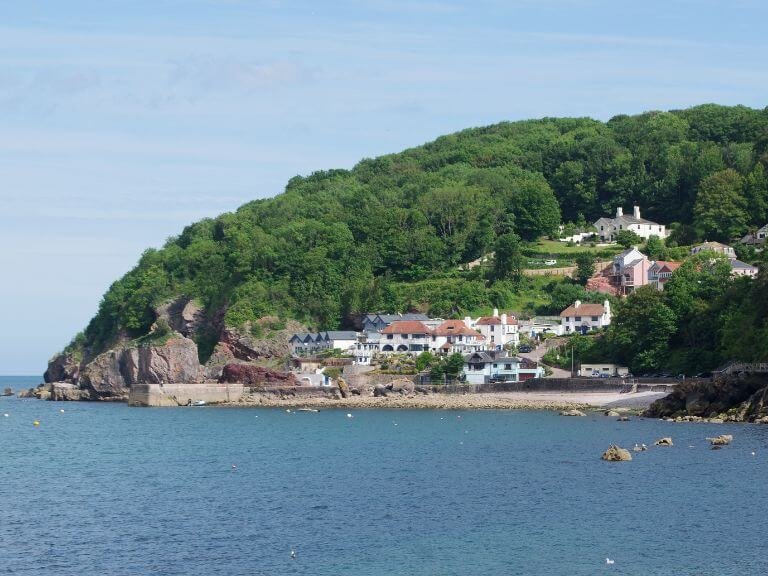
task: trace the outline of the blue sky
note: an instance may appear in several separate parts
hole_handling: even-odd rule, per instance
[[[333,167],[351,167],[361,158],[397,151],[465,127],[533,117],[571,115],[609,119],[613,114],[682,107],[707,102],[765,107],[768,92],[767,43],[763,33],[768,7],[764,2],[531,0],[418,1],[142,0],[0,1],[0,374],[40,374],[48,358],[84,327],[109,284],[132,267],[145,247],[158,246],[193,220],[231,210],[250,199],[278,194],[290,176]]]

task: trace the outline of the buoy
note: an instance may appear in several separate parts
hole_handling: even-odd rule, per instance
[[[231,468],[234,470],[237,469],[237,465],[236,464],[232,464]]]
[[[612,565],[616,562],[613,559],[607,558],[606,557],[605,561],[607,565]]]
[[[60,413],[64,413],[66,411],[64,409],[60,409]]]
[[[5,418],[9,417],[9,414],[8,413],[4,413],[4,417],[7,417]]]
[[[348,418],[353,418],[353,415],[351,413],[347,413],[346,416]]]
[[[290,409],[286,409],[285,412],[287,413],[291,413],[291,410]]]
[[[291,549],[290,553],[290,557],[294,559],[295,559],[297,555],[296,556],[296,551],[293,549]]]
[[[756,454],[753,450],[751,453],[752,456],[755,456]]]
[[[33,425],[37,427],[38,426],[40,425],[40,422],[37,420],[36,419],[33,423]]]

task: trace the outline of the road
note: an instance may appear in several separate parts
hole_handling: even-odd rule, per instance
[[[518,356],[532,360],[537,362],[541,362],[541,359],[546,352],[547,351],[546,342],[540,345],[531,352],[527,353],[518,352]],[[572,373],[568,370],[564,370],[553,366],[549,366],[553,373],[547,377],[554,378],[569,378]]]

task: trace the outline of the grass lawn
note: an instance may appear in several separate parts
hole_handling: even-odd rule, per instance
[[[540,254],[558,256],[574,256],[580,253],[591,252],[596,254],[604,252],[609,252],[612,254],[616,254],[622,251],[622,247],[618,245],[600,246],[592,247],[588,245],[577,245],[569,246],[563,242],[545,239],[541,239],[534,244],[530,244],[527,248]]]

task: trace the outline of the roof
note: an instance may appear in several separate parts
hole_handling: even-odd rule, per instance
[[[484,339],[485,337],[478,332],[466,326],[466,324],[461,320],[452,319],[444,321],[433,330],[432,334],[439,336],[464,335],[472,336],[478,339]]]
[[[601,304],[594,304],[582,303],[578,308],[574,305],[571,305],[560,313],[560,317],[567,317],[579,315],[580,316],[599,316],[605,313],[605,307]]]
[[[501,354],[496,354],[491,351],[478,351],[473,353],[472,353],[465,356],[465,362],[473,362],[477,363],[480,362],[484,363],[499,362],[521,362],[521,358],[514,356],[510,356],[505,353]]]
[[[744,262],[737,259],[730,259],[731,268],[734,269],[753,270],[757,270],[757,267]]]
[[[429,328],[420,321],[416,320],[399,320],[393,322],[381,331],[384,334],[430,334],[432,333]]]
[[[355,340],[357,337],[357,333],[354,331],[328,331],[324,333],[329,339],[338,340]]]
[[[708,241],[696,246],[691,249],[692,252],[697,251],[707,250],[720,251],[718,252],[726,251],[730,252],[734,251],[732,247],[719,242],[713,241]]]
[[[501,318],[497,316],[492,316],[490,317],[480,317],[475,324],[480,325],[501,325]]]
[[[674,272],[676,270],[681,266],[682,262],[668,261],[655,261],[655,265],[660,272],[665,268],[670,272]]]

